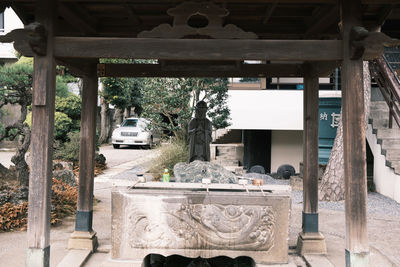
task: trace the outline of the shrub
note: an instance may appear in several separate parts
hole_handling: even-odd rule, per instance
[[[54,137],[56,140],[65,141],[67,140],[67,135],[71,130],[73,123],[72,119],[67,116],[67,115],[61,112],[55,112],[54,123],[55,127],[54,128]]]
[[[56,111],[64,113],[73,120],[80,120],[81,112],[81,101],[80,97],[71,94],[67,97],[63,98],[59,97],[56,97],[56,101],[55,106]]]
[[[149,172],[161,175],[164,171],[166,167],[171,175],[173,175],[173,168],[177,163],[182,162],[186,162],[188,158],[188,148],[186,144],[182,141],[176,141],[170,144],[163,145],[160,150],[160,156],[155,159],[152,163],[150,167]],[[156,176],[155,178],[160,178]]]
[[[76,127],[76,121],[74,121],[65,114],[61,112],[55,112],[54,125],[54,137],[55,141],[64,142],[69,140],[68,135],[69,132],[76,130],[75,125]],[[32,112],[28,112],[27,116],[25,121],[29,126],[31,129],[32,123]]]
[[[74,214],[76,210],[77,196],[77,188],[54,178],[53,177],[51,201],[51,224],[54,225],[60,223],[62,218]],[[19,230],[25,230],[27,225],[28,203],[27,201],[18,202],[18,199],[11,200],[0,206],[0,232]],[[7,188],[2,187],[3,191],[6,189],[11,193],[21,190],[20,189],[11,187]]]
[[[54,159],[56,159],[78,163],[79,161],[80,138],[80,132],[74,131],[76,132],[71,132],[67,134],[68,141],[56,147],[55,146],[54,155]],[[104,156],[102,154],[98,155],[98,153],[96,153],[95,157],[95,161],[99,164],[101,165],[105,165],[106,160]],[[96,135],[96,141],[95,145],[96,147],[96,151],[100,150],[99,149],[98,135]]]
[[[57,159],[74,162],[79,162],[79,158],[80,138],[80,133],[78,132],[72,132],[67,134],[69,141],[58,147],[56,148],[54,152],[54,158]]]

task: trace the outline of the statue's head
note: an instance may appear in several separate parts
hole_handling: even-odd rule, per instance
[[[206,118],[207,106],[206,102],[202,101],[200,101],[196,104],[196,108],[195,117],[199,119],[204,119]]]

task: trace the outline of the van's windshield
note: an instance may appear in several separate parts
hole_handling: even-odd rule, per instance
[[[135,119],[129,119],[125,120],[122,124],[122,127],[136,127],[137,125],[137,121],[139,120]]]

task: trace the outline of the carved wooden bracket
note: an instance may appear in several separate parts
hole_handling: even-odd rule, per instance
[[[0,42],[7,43],[14,42],[14,48],[24,56],[31,56],[35,55],[44,56],[46,55],[47,41],[47,35],[44,26],[38,23],[32,23],[21,29],[17,29],[12,31],[4,36],[0,36]]]
[[[384,52],[384,48],[387,47],[400,46],[400,40],[393,39],[381,32],[370,32],[362,27],[353,27],[350,33],[351,47],[352,50],[351,59],[355,60],[362,58],[365,60],[370,60],[375,59],[381,57]]]
[[[254,33],[250,32],[246,32],[234,25],[230,24],[223,26],[223,18],[229,14],[229,10],[222,8],[211,2],[191,2],[184,2],[176,7],[168,10],[167,14],[174,17],[172,26],[168,24],[161,24],[150,31],[144,31],[138,34],[138,38],[183,38],[187,36],[207,36],[216,39],[256,39],[259,37]],[[204,17],[202,19],[208,21],[204,27],[193,27],[189,25],[191,17],[196,16]]]

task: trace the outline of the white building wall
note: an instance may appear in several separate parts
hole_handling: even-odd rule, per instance
[[[230,109],[231,117],[231,124],[230,129],[256,129],[261,130],[265,129],[276,130],[302,130],[303,105],[302,100],[303,92],[300,90],[296,91],[270,90],[230,90],[229,92],[228,105]]]
[[[303,90],[247,90],[229,90],[228,105],[230,109],[231,117],[231,126],[227,127],[230,129],[265,130],[303,130]],[[341,97],[341,91],[319,91],[319,97]]]
[[[303,155],[303,131],[295,130],[274,130],[271,134],[271,172],[276,172],[279,167],[284,164],[288,164],[292,165],[295,169],[298,174],[299,170],[299,165],[302,161]]]
[[[23,28],[23,24],[15,13],[11,8],[6,8],[4,12],[4,32],[0,32],[0,35],[4,35],[15,29],[19,28]],[[0,43],[0,58],[7,59],[14,59],[16,58],[15,53],[15,51],[12,43]]]
[[[276,172],[279,166],[283,164],[291,164],[299,173],[299,165],[303,157],[303,152],[302,148],[303,142],[302,134],[303,130],[303,90],[229,90],[228,105],[231,112],[231,125],[228,129],[265,130],[272,130],[271,145],[271,172]],[[341,97],[341,91],[324,91],[319,91],[319,97]]]

